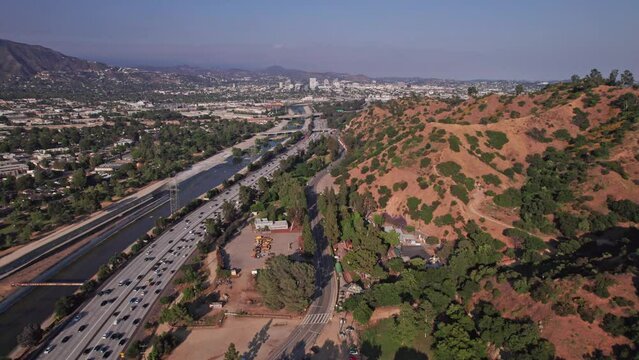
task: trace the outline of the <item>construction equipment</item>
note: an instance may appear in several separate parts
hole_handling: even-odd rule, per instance
[[[273,240],[272,238],[266,236],[258,235],[255,240],[256,244],[253,250],[253,257],[255,258],[259,258],[267,255],[271,248],[271,244]]]

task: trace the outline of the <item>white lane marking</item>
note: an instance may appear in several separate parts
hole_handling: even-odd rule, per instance
[[[317,313],[315,314],[307,314],[303,320],[302,321],[300,325],[304,325],[321,324],[327,323],[330,319],[332,314],[330,313]]]

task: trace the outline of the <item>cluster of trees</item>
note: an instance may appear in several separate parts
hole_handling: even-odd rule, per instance
[[[283,255],[279,255],[266,260],[266,267],[258,272],[257,279],[257,288],[263,297],[265,304],[269,307],[275,309],[285,309],[295,312],[303,312],[310,304],[310,300],[315,290],[315,270],[313,266],[309,264],[301,262],[296,262]]]
[[[174,334],[170,332],[164,332],[163,334],[154,337],[152,343],[152,349],[148,357],[149,360],[160,360],[164,356],[170,354],[173,349],[179,344],[178,338]]]
[[[502,356],[510,358],[525,359],[554,359],[554,346],[546,340],[541,338],[536,324],[528,319],[520,319],[514,320],[503,318],[499,312],[489,303],[481,302],[474,308],[472,319],[466,312],[463,307],[457,304],[451,304],[446,310],[444,320],[437,323],[437,328],[434,333],[435,340],[434,353],[438,359],[475,359],[487,357],[487,349],[489,344],[499,349]]]
[[[571,84],[586,87],[594,87],[602,85],[617,86],[629,87],[635,85],[634,77],[631,71],[625,69],[619,77],[619,70],[615,69],[612,70],[606,79],[598,69],[594,68],[589,74],[582,79],[577,75],[571,75]]]
[[[405,264],[394,259],[388,261],[384,264],[398,274],[392,278],[374,284],[362,294],[350,297],[343,305],[344,309],[352,312],[355,319],[362,323],[368,322],[374,308],[381,306],[401,306],[402,310],[399,316],[367,330],[364,334],[363,354],[370,355],[386,344],[377,341],[375,336],[380,330],[392,337],[397,336],[393,349],[380,349],[394,351],[401,346],[411,347],[415,340],[425,335],[431,345],[430,354],[439,359],[474,359],[487,357],[489,349],[498,348],[502,356],[529,359],[554,359],[554,348],[549,342],[541,338],[536,324],[528,319],[506,319],[489,303],[478,303],[470,317],[464,306],[469,304],[474,293],[479,290],[482,279],[493,278],[499,271],[498,265],[502,257],[501,250],[505,245],[483,231],[474,222],[469,222],[464,229],[465,235],[461,235],[446,264],[439,268],[425,268],[423,262],[415,261]]]
[[[139,138],[139,133],[144,130],[144,125],[134,120],[130,121],[118,120],[111,124],[101,126],[76,128],[74,127],[68,127],[57,129],[34,127],[29,129],[18,127],[11,129],[8,135],[0,144],[0,152],[15,152],[21,150],[31,153],[36,150],[42,150],[61,147],[68,147],[72,154],[78,151],[97,151],[113,144],[123,137],[129,138],[135,141]]]
[[[10,177],[0,183],[0,202],[11,206],[13,211],[4,218],[7,228],[0,235],[1,247],[7,247],[30,241],[33,233],[52,229],[100,209],[102,202],[125,195],[128,188],[141,186],[151,181],[171,176],[195,161],[193,154],[202,152],[206,157],[258,131],[265,130],[267,126],[238,121],[221,121],[201,126],[194,124],[183,126],[160,124],[158,134],[143,133],[144,127],[136,122],[115,121],[115,125],[77,129],[66,128],[59,131],[55,130],[35,128],[31,130],[17,129],[6,143],[10,150],[16,148],[43,149],[59,146],[68,146],[75,151],[97,151],[111,145],[124,135],[133,138],[136,143],[131,150],[133,159],[145,165],[138,169],[132,163],[126,164],[113,173],[110,179],[102,179],[99,175],[87,176],[85,172],[104,162],[100,153],[91,156],[81,155],[78,161],[66,167],[72,173],[68,182],[65,178],[57,178],[53,173],[37,168],[34,176]],[[68,185],[70,189],[46,199],[32,198],[20,192],[30,189],[58,187]]]
[[[341,128],[356,116],[359,110],[363,108],[365,104],[365,100],[351,100],[353,101],[332,102],[313,105],[316,111],[322,113],[327,120],[329,128]]]

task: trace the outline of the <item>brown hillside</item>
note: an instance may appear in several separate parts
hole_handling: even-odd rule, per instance
[[[345,136],[360,142],[359,152],[349,171],[349,182],[358,182],[360,192],[370,191],[379,204],[377,212],[402,221],[426,235],[431,235],[450,240],[457,238],[454,229],[473,219],[510,246],[511,242],[501,232],[519,218],[517,208],[507,208],[494,205],[493,196],[510,187],[519,189],[526,181],[527,156],[534,154],[543,154],[550,146],[561,151],[570,145],[557,131],[566,133],[573,138],[581,134],[593,145],[589,145],[593,150],[599,144],[610,140],[609,131],[618,124],[604,124],[619,114],[619,110],[610,104],[621,95],[630,92],[639,94],[638,90],[600,86],[589,92],[572,93],[568,90],[552,88],[537,94],[510,96],[491,95],[455,104],[433,99],[408,98],[370,106],[348,125]],[[589,182],[575,187],[577,195],[588,196],[579,206],[565,207],[565,211],[578,212],[585,207],[601,213],[607,213],[606,198],[610,196],[639,201],[639,136],[635,129],[626,133],[623,143],[611,148],[605,161],[618,162],[625,172],[624,176],[598,165],[588,170]],[[441,168],[452,163],[458,164],[459,172],[455,175],[441,174]],[[451,214],[455,221],[453,225],[436,224],[437,217]],[[583,112],[589,123],[585,126],[573,120],[577,111]],[[411,197],[419,199],[416,211],[411,214],[408,204]],[[501,134],[508,140],[503,144],[489,137]],[[534,233],[545,239],[554,238],[553,234]],[[432,217],[428,215],[427,207],[431,207]],[[420,213],[422,206],[427,210]]]

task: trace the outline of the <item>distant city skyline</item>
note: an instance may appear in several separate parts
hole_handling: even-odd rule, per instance
[[[0,15],[0,38],[45,46],[72,56],[124,66],[186,66],[259,69],[274,65],[295,69],[323,72],[330,71],[381,77],[406,77],[474,79],[556,80],[569,78],[572,73],[584,74],[597,67],[605,76],[613,68],[639,73],[639,49],[634,38],[639,31],[636,17],[639,12],[639,2],[626,0],[602,2],[592,0],[576,1],[411,1],[339,1],[305,2],[281,1],[203,1],[175,2],[146,0],[130,1],[89,2],[77,0],[6,0]]]

